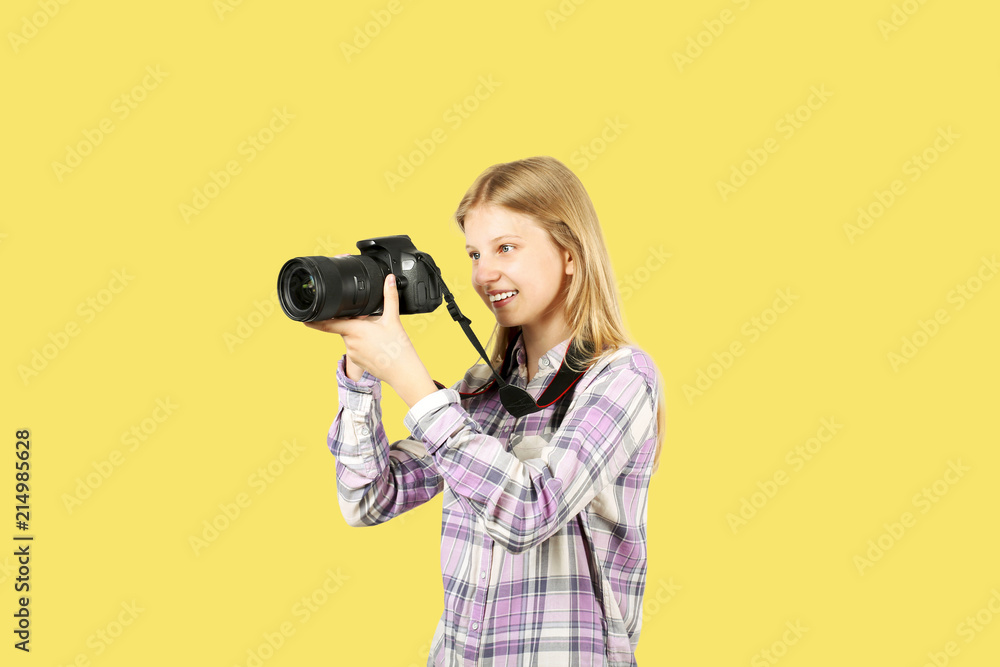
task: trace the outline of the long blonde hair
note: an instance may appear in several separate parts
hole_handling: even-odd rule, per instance
[[[558,247],[569,252],[575,266],[575,272],[564,296],[571,336],[583,354],[584,366],[588,366],[608,352],[633,343],[623,319],[620,296],[601,226],[591,200],[579,178],[561,162],[547,155],[493,165],[480,174],[464,195],[454,215],[455,220],[464,234],[465,217],[477,206],[498,206],[530,217],[547,232]],[[662,379],[657,371],[658,393],[656,446],[653,471],[657,470],[665,431],[666,418]],[[501,365],[508,345],[518,329],[496,325],[491,360],[495,366]]]

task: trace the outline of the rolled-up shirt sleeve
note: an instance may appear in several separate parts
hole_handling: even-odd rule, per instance
[[[346,354],[337,363],[339,408],[328,433],[327,444],[336,461],[336,472],[339,504],[346,521],[353,526],[374,525],[388,520],[433,498],[443,487],[443,482],[422,442],[406,438],[390,444],[382,424],[381,403],[381,381],[366,371],[357,382],[346,376]]]
[[[461,405],[459,394],[453,390],[439,390],[414,404],[403,420],[413,437],[423,441],[439,473],[451,491],[464,498],[485,523],[487,533],[510,553],[520,553],[544,541],[591,502],[606,486],[615,480],[639,450],[645,448],[650,459],[655,444],[657,384],[651,368],[639,367],[630,357],[603,367],[587,385],[577,393],[560,427],[534,458],[521,459],[507,450],[503,441],[486,434]]]

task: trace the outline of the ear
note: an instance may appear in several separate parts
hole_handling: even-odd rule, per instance
[[[573,275],[575,270],[575,264],[571,255],[568,250],[564,250],[565,274],[568,275]]]

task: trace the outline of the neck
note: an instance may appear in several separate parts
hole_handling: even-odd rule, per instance
[[[522,326],[522,335],[526,356],[528,380],[532,379],[537,371],[539,360],[543,354],[571,336],[572,332],[564,320],[556,321],[552,320],[545,325],[532,327]]]

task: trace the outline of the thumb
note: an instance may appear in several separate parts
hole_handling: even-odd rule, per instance
[[[395,277],[392,273],[388,275],[384,284],[383,297],[384,297],[383,314],[398,317],[399,313],[399,299]]]

